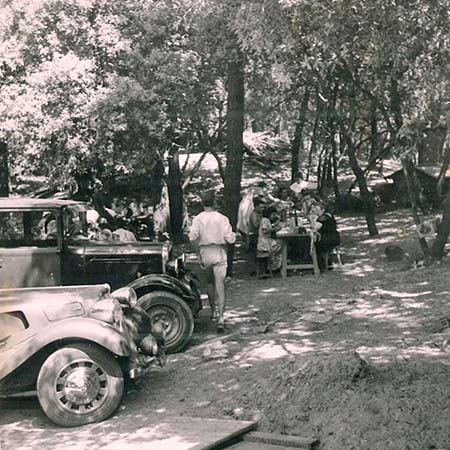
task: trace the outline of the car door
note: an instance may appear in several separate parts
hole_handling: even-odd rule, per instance
[[[0,210],[0,288],[27,287],[52,286],[59,285],[61,281],[61,265],[60,261],[61,251],[61,222],[58,210],[42,209],[14,209],[12,210]]]

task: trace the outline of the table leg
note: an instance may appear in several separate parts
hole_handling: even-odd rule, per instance
[[[284,239],[282,241],[282,265],[281,272],[282,278],[286,278],[287,276],[287,241],[288,240]]]
[[[313,244],[311,247],[311,254],[313,263],[314,273],[316,275],[320,275],[320,271],[318,263],[318,259],[315,245]]]

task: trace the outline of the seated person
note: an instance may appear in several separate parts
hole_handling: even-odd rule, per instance
[[[137,240],[133,232],[130,231],[123,228],[119,228],[112,232],[112,237],[115,241],[126,242],[134,242]]]
[[[275,207],[272,206],[265,209],[262,216],[260,224],[257,245],[257,251],[262,252],[269,252],[269,262],[270,266],[273,271],[280,269],[282,262],[282,243],[275,237],[275,233],[281,228],[278,213]]]
[[[46,240],[57,239],[57,223],[55,219],[53,219],[49,221],[46,226],[46,230],[44,239]]]
[[[98,237],[97,240],[104,241],[112,241],[113,239],[113,234],[111,230],[107,228],[103,228],[100,232]]]
[[[99,241],[113,241],[113,234],[106,220],[102,218],[98,224],[90,224],[90,228],[88,236],[89,236],[89,239]]]
[[[254,208],[249,217],[248,223],[247,246],[249,252],[255,255],[256,253],[258,237],[259,233],[259,229],[262,217],[262,213],[264,208],[262,200],[257,196],[253,201]]]
[[[318,263],[319,267],[322,272],[327,270],[326,264],[327,256],[333,249],[340,245],[341,241],[339,232],[337,228],[337,223],[333,215],[325,210],[323,206],[317,205],[312,210],[310,216],[311,224],[314,230],[318,232],[319,236],[315,244],[318,258]]]

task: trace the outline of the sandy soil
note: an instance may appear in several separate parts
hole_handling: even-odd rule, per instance
[[[320,276],[309,273],[293,274],[285,280],[278,278],[257,280],[249,274],[253,271],[252,263],[243,251],[238,251],[234,279],[228,286],[227,333],[219,336],[208,319],[209,309],[202,311],[191,346],[184,352],[170,357],[166,368],[154,370],[127,393],[121,408],[110,421],[80,429],[77,433],[78,448],[99,448],[140,426],[156,423],[166,416],[183,415],[196,417],[259,420],[260,430],[320,438],[320,450],[397,450],[450,449],[449,407],[450,401],[449,319],[450,315],[448,274],[450,263],[447,259],[432,267],[413,269],[409,262],[393,263],[386,260],[383,248],[392,243],[404,245],[413,254],[415,245],[412,224],[406,211],[397,211],[379,217],[380,236],[376,239],[368,238],[363,217],[338,218],[343,240],[341,252],[344,265]],[[0,420],[0,438],[6,450],[13,449],[20,436],[20,449],[31,448],[39,440],[41,450],[55,430],[35,404],[4,407]],[[66,447],[76,438],[68,432],[59,439]]]

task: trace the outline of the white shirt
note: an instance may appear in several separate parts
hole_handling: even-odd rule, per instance
[[[205,211],[194,217],[189,233],[189,239],[201,246],[210,245],[223,245],[227,243],[232,244],[235,242],[236,238],[229,221],[227,217],[216,211]]]

